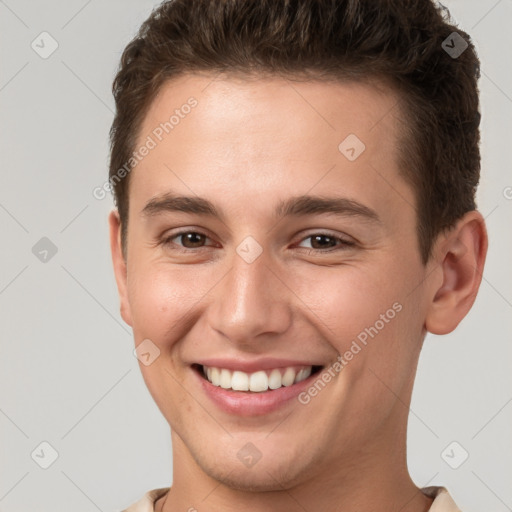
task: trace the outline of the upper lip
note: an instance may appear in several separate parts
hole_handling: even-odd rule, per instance
[[[254,372],[260,370],[266,370],[276,368],[281,368],[293,366],[323,366],[323,364],[302,360],[302,361],[290,359],[273,358],[269,357],[250,360],[245,360],[238,358],[235,359],[231,357],[232,358],[215,358],[205,359],[195,362],[197,364],[209,367],[223,368],[233,371],[242,371],[246,373]]]

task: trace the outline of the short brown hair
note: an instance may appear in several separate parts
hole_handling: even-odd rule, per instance
[[[414,190],[417,208],[418,243],[423,262],[428,262],[436,235],[453,226],[462,215],[476,208],[475,195],[480,173],[479,128],[480,119],[478,93],[479,61],[469,35],[451,23],[448,11],[427,0],[169,0],[156,7],[124,50],[112,88],[116,104],[116,112],[110,132],[111,152],[109,175],[121,221],[121,236],[125,247],[127,230],[129,175],[120,180],[116,174],[131,159],[146,111],[164,83],[188,72],[237,73],[300,77],[317,80],[362,81],[374,78],[390,83],[399,92],[403,122],[399,153],[401,173]]]

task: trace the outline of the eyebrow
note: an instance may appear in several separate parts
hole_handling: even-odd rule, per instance
[[[374,210],[357,201],[342,197],[334,197],[304,195],[293,197],[280,201],[275,208],[274,215],[278,217],[301,216],[320,214],[329,214],[339,216],[359,217],[364,220],[381,223],[379,216]],[[225,217],[221,211],[217,209],[211,201],[197,196],[181,196],[168,192],[150,199],[141,212],[143,216],[150,217],[167,212],[181,212],[219,218],[224,221]]]

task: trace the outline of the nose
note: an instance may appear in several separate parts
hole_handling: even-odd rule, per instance
[[[292,314],[291,308],[293,293],[286,285],[278,270],[264,251],[257,259],[249,263],[235,252],[232,259],[233,263],[230,269],[215,289],[214,298],[211,304],[209,312],[209,323],[212,328],[234,343],[248,348],[256,342],[261,341],[263,337],[274,337],[287,331],[291,324]]]

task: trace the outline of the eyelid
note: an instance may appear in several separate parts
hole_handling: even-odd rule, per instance
[[[163,236],[160,243],[165,246],[170,245],[176,246],[178,251],[188,252],[192,252],[204,249],[210,246],[206,246],[195,248],[187,248],[170,241],[184,234],[193,233],[202,235],[206,238],[211,240],[210,236],[200,229],[192,228],[187,228],[181,230],[177,232],[167,234]]]
[[[326,236],[334,239],[341,243],[336,246],[323,249],[318,249],[303,247],[298,247],[308,253],[317,253],[315,254],[327,253],[342,250],[345,248],[355,246],[357,242],[351,237],[347,235],[342,236],[324,229],[319,228],[316,230],[310,230],[309,233],[303,234],[301,236],[297,243],[301,243],[305,240],[314,236]],[[199,234],[211,240],[210,236],[200,229],[192,228],[185,228],[177,232],[166,235],[163,237],[160,243],[163,245],[172,245],[176,247],[178,251],[189,253],[205,249],[212,246],[212,245],[193,248],[187,248],[173,242],[169,242],[173,239],[185,234],[192,233]]]
[[[348,235],[344,234],[340,234],[335,232],[320,228],[309,230],[309,232],[301,235],[300,241],[306,239],[315,235],[323,236],[327,236],[341,241],[347,244],[355,244],[356,240],[352,237]]]
[[[355,246],[357,242],[351,237],[347,235],[342,236],[338,234],[321,229],[318,230],[309,232],[309,233],[302,235],[298,243],[302,243],[303,241],[311,238],[314,236],[326,236],[333,239],[338,242],[336,246],[319,249],[304,247],[299,247],[297,248],[309,255],[312,254],[320,255],[325,254],[330,254],[336,252],[342,251]]]

